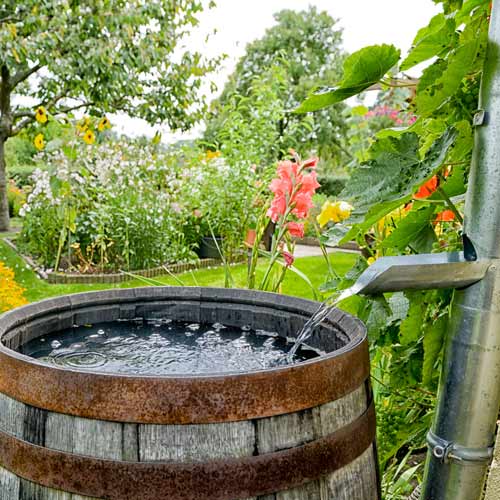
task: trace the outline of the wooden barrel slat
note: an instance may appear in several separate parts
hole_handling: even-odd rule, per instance
[[[223,421],[222,417],[211,423],[150,423],[150,419],[122,421],[93,418],[78,414],[74,409],[67,414],[44,407],[36,407],[16,399],[14,394],[0,394],[0,430],[24,441],[48,449],[71,454],[120,462],[181,464],[244,459],[284,452],[315,443],[342,430],[364,415],[371,401],[369,385],[366,379],[334,401],[322,400],[314,405],[286,413],[281,412],[277,403],[275,414],[264,408],[268,414],[258,418]],[[9,319],[13,327],[2,332],[0,318],[0,332],[9,348],[16,349],[28,340],[72,324],[140,317],[153,318],[166,316],[189,321],[221,322],[237,326],[250,324],[256,328],[272,329],[288,336],[297,330],[314,309],[307,301],[252,292],[242,293],[242,304],[232,300],[228,290],[170,289],[118,290],[76,296],[34,305],[23,318],[22,309]],[[223,499],[231,500],[379,500],[376,455],[374,445],[369,445],[361,454],[335,472],[310,480],[304,484],[264,495]],[[0,466],[0,500],[103,500],[40,485],[19,477]],[[363,333],[359,322],[339,311],[334,311],[330,318],[332,327],[321,327],[310,342],[328,352],[338,349]],[[276,383],[279,397],[286,399],[282,408],[289,406],[294,394],[288,394],[282,380]],[[241,394],[242,404],[258,404],[247,394]],[[144,392],[143,397],[159,397],[158,388],[152,393]],[[189,500],[203,500],[203,496],[192,496]],[[203,303],[203,296],[209,297],[212,302]],[[306,315],[299,314],[302,306]],[[119,302],[122,295],[126,303]]]

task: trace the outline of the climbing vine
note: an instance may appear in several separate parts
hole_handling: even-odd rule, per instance
[[[416,116],[416,120],[411,125],[385,129],[376,133],[362,161],[352,168],[350,181],[341,196],[354,207],[353,215],[343,224],[334,224],[323,233],[324,243],[335,244],[356,240],[363,249],[363,255],[341,282],[337,280],[324,284],[324,291],[348,287],[372,261],[382,256],[462,250],[463,207],[473,144],[473,117],[478,107],[479,87],[485,55],[491,6],[489,0],[434,0],[443,5],[443,12],[433,17],[428,25],[419,30],[408,55],[402,59],[399,49],[391,45],[369,46],[345,59],[343,79],[334,87],[322,89],[308,97],[295,112],[312,112],[335,104],[379,84],[382,88],[407,87],[412,91],[401,114]],[[379,444],[383,464],[395,455],[401,457],[410,449],[423,447],[425,434],[430,423],[453,291],[407,292],[369,298],[354,297],[341,306],[362,318],[367,324],[372,347],[374,385],[380,429]],[[404,73],[422,63],[428,64],[418,80],[405,78]]]

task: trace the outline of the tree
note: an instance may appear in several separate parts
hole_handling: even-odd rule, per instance
[[[288,10],[284,10],[275,14],[276,25],[266,31],[265,35],[247,46],[245,55],[239,61],[234,72],[230,77],[221,95],[212,105],[210,117],[206,123],[205,141],[215,143],[220,142],[219,135],[227,117],[227,105],[236,97],[248,98],[256,81],[273,67],[281,67],[285,70],[286,81],[279,95],[280,105],[283,111],[274,124],[280,138],[289,135],[290,144],[306,153],[314,150],[320,154],[323,159],[333,157],[338,161],[342,153],[344,128],[344,122],[341,108],[331,108],[314,115],[312,120],[287,112],[293,109],[315,88],[328,82],[337,80],[341,72],[344,56],[340,48],[342,33],[340,29],[336,29],[336,21],[325,12],[320,12],[313,6],[307,10],[299,12]],[[310,123],[305,127],[299,126],[305,119]]]
[[[67,114],[77,109],[90,109],[92,113],[121,112],[147,120],[151,124],[167,123],[173,129],[187,129],[203,115],[204,101],[199,92],[202,78],[216,67],[220,59],[205,60],[200,53],[186,51],[180,44],[181,39],[198,23],[196,15],[204,8],[204,0],[159,0],[148,2],[137,0],[97,0],[93,2],[80,2],[76,0],[5,0],[0,7],[0,232],[9,227],[6,190],[5,142],[36,121],[38,112],[38,121],[44,122],[48,115]],[[26,99],[13,100],[13,96],[21,96]]]

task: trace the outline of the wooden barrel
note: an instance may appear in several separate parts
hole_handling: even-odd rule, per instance
[[[326,354],[295,365],[252,372],[215,374],[206,376],[141,376],[110,374],[51,366],[21,354],[26,341],[77,325],[136,318],[168,318],[193,322],[219,323],[275,331],[284,336],[293,336],[317,307],[315,302],[261,292],[183,287],[151,287],[80,294],[51,299],[14,310],[0,317],[0,500],[78,500],[87,499],[134,500],[226,500],[249,499],[274,500],[380,500],[375,445],[375,417],[369,381],[369,363],[366,330],[360,321],[336,309],[315,333],[309,344]]]

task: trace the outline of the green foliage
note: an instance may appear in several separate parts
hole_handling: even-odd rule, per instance
[[[432,18],[428,26],[419,30],[414,40],[412,49],[404,61],[400,65],[400,70],[405,71],[422,62],[446,52],[452,45],[455,41],[456,34],[455,32],[456,28],[454,18],[447,17],[443,14],[439,14]]]
[[[375,46],[366,47],[358,51],[346,58],[343,69],[344,73],[343,78],[335,88],[329,88],[313,94],[303,101],[301,105],[296,109],[296,113],[303,113],[316,111],[340,102],[346,99],[362,92],[382,79],[385,74],[398,62],[401,52],[391,45],[373,45]]]
[[[415,101],[417,114],[423,117],[430,116],[451,98],[459,89],[462,81],[467,75],[477,70],[484,57],[484,53],[486,46],[486,31],[484,27],[488,23],[482,16],[468,24],[459,37],[458,46],[447,54],[446,60],[440,59],[425,70],[417,89],[417,96]]]
[[[272,104],[281,112],[269,115],[269,125],[274,128],[273,137],[278,137],[278,145],[267,150],[268,142],[261,149],[263,155],[274,161],[281,158],[288,148],[294,147],[304,155],[315,152],[331,167],[342,165],[345,153],[343,147],[345,128],[342,112],[343,107],[332,109],[307,117],[289,112],[300,103],[317,83],[317,75],[321,74],[320,82],[325,83],[339,78],[343,55],[340,49],[341,32],[336,26],[336,22],[326,13],[312,7],[304,11],[283,10],[275,15],[276,23],[262,38],[249,44],[244,55],[226,84],[220,98],[214,102],[207,123],[205,138],[206,143],[225,144],[220,132],[231,112],[230,104],[236,100],[250,98],[256,83],[273,68],[281,83],[276,103]],[[241,117],[250,123],[254,120],[253,111],[250,106]]]
[[[416,251],[426,252],[433,248],[426,248],[422,249],[422,242],[425,242],[429,233],[430,235],[430,241],[434,242],[436,237],[431,225],[432,217],[435,212],[435,207],[432,205],[413,210],[404,218],[400,222],[391,234],[380,243],[380,248],[395,248],[402,252],[409,246]]]
[[[36,169],[33,175],[33,189],[20,213],[24,219],[19,245],[47,268],[77,270],[84,273],[151,268],[174,261],[184,261],[196,258],[193,252],[199,238],[200,219],[192,211],[197,207],[190,204],[194,187],[189,178],[190,161],[198,164],[199,151],[190,151],[191,157],[181,165],[178,152],[172,153],[151,144],[147,147],[132,143],[104,143],[100,145],[87,146],[80,140],[74,139],[65,146],[73,153],[67,156],[59,150],[45,153],[42,161],[51,165],[51,170]]]
[[[201,54],[184,51],[179,42],[188,31],[197,24],[197,15],[202,11],[204,2],[177,2],[166,0],[154,2],[106,0],[90,5],[64,0],[53,0],[42,2],[34,0],[8,0],[0,8],[0,65],[4,68],[3,79],[8,80],[18,94],[32,97],[50,112],[64,111],[67,106],[61,106],[61,99],[73,98],[101,113],[119,110],[145,119],[151,123],[166,122],[173,128],[187,128],[195,119],[200,117],[203,106],[198,93],[203,76],[213,69],[218,60],[205,60]],[[18,105],[14,113],[14,121],[21,124],[23,119],[19,114],[27,112],[32,119],[33,107]],[[43,72],[43,76],[35,87],[25,84],[29,77]]]
[[[317,192],[324,195],[328,197],[337,197],[343,190],[345,188],[349,178],[345,176],[339,177],[341,176],[331,174],[323,175],[320,174],[318,177],[318,181],[321,186],[319,187]]]
[[[217,67],[220,58],[206,59],[200,53],[187,51],[180,42],[198,22],[197,17],[206,4],[205,0],[185,2],[170,0],[159,0],[154,2],[110,0],[89,3],[66,0],[22,0],[5,0],[0,6],[0,145],[0,229],[8,229],[8,217],[6,200],[4,143],[35,123],[37,109],[39,123],[32,135],[49,134],[55,116],[66,116],[76,109],[85,110],[98,117],[107,112],[124,112],[131,116],[142,118],[153,124],[165,123],[173,129],[187,129],[203,117],[206,106],[200,88],[205,76]],[[13,101],[13,94],[24,98]]]
[[[378,204],[392,202],[399,200],[400,204],[424,182],[434,175],[441,167],[445,158],[457,135],[455,129],[451,129],[436,140],[422,160],[419,153],[419,136],[414,133],[405,133],[398,137],[388,137],[377,140],[369,150],[369,160],[354,171],[342,196],[352,199],[360,211],[368,207],[372,209]]]
[[[429,24],[418,32],[411,51],[399,67],[406,70],[421,62],[436,58],[424,72],[410,98],[408,111],[415,113],[417,120],[410,126],[379,131],[370,141],[360,141],[363,147],[356,151],[357,164],[353,167],[351,179],[342,195],[356,207],[350,220],[326,229],[323,241],[336,242],[355,239],[367,255],[377,258],[382,256],[435,251],[456,251],[461,249],[462,212],[473,142],[472,118],[478,106],[479,85],[485,54],[489,15],[489,0],[443,1],[444,13],[434,17]],[[379,428],[378,441],[382,465],[387,467],[387,474],[393,479],[384,482],[388,498],[398,498],[388,487],[397,483],[398,472],[393,469],[395,464],[408,454],[425,446],[425,435],[431,421],[448,318],[453,295],[449,290],[391,294],[385,297],[351,299],[341,306],[361,317],[369,326],[373,360],[372,369]],[[314,95],[302,106],[330,104],[350,94],[343,84],[330,95]],[[362,267],[359,262],[342,281],[324,285],[324,289],[347,286]],[[385,74],[378,74],[378,81],[391,85]],[[365,117],[367,111],[359,108],[353,112]],[[368,48],[358,54],[369,58]],[[379,62],[374,58],[367,63],[374,66]]]

